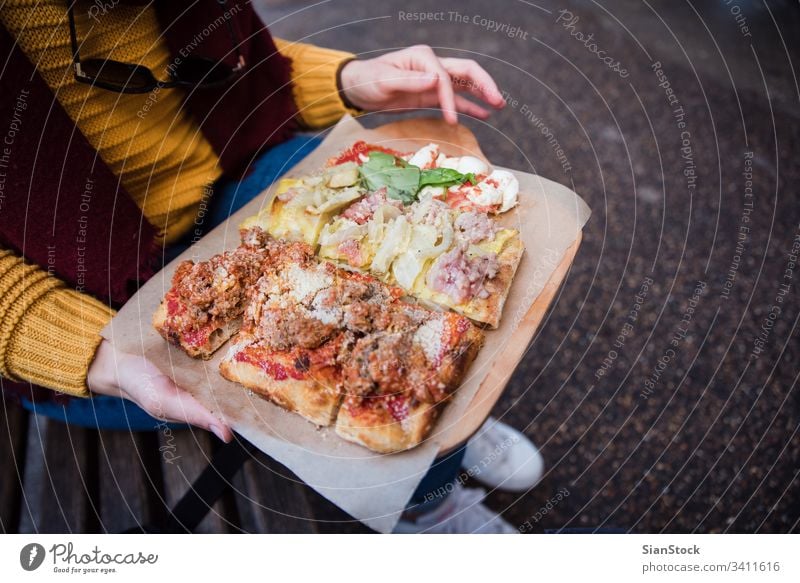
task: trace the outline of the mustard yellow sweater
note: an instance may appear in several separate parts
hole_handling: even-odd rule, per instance
[[[217,157],[188,114],[181,110],[182,93],[175,89],[161,91],[155,104],[150,103],[147,116],[136,116],[150,96],[119,94],[77,83],[73,76],[68,24],[63,0],[4,0],[0,20],[56,95],[60,104],[121,182],[166,244],[181,238],[193,223],[204,190],[221,175]],[[0,249],[0,375],[13,380],[26,380],[72,395],[87,396],[86,375],[101,337],[99,333],[115,312],[94,298],[67,288],[66,284],[8,250]],[[153,10],[120,4],[94,21],[79,4],[76,19],[82,58],[106,58],[141,63],[156,72],[165,71],[170,58]],[[293,92],[302,123],[315,129],[335,123],[347,110],[336,87],[336,69],[352,54],[276,39],[279,51],[292,59]]]

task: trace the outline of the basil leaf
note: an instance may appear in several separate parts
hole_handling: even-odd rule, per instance
[[[391,155],[376,151],[370,152],[368,160],[361,166],[360,171],[364,184],[371,192],[386,187],[388,197],[400,200],[405,204],[409,204],[415,200],[419,189],[420,173],[420,168],[408,164],[403,160]]]
[[[420,189],[426,186],[436,186],[447,187],[468,182],[476,185],[477,181],[473,173],[463,174],[454,169],[446,168],[437,168],[424,170],[390,154],[372,150],[367,161],[362,164],[359,170],[364,186],[371,191],[375,191],[381,188],[386,188],[388,197],[400,200],[405,204],[409,204],[417,200],[417,195]]]
[[[457,184],[462,184],[468,181],[475,184],[476,179],[473,173],[463,174],[454,169],[446,168],[433,168],[435,169],[422,170],[420,178],[420,188],[427,186],[449,186]]]

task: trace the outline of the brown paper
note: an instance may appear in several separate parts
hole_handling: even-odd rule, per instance
[[[502,355],[511,335],[588,219],[590,210],[580,197],[564,186],[535,175],[515,172],[520,181],[520,205],[501,219],[504,224],[519,228],[526,248],[498,329],[487,332],[485,345],[427,441],[411,451],[384,456],[340,439],[331,428],[319,429],[295,414],[289,413],[220,376],[217,367],[227,348],[221,348],[210,361],[193,360],[164,341],[150,325],[153,313],[168,290],[175,267],[184,259],[204,260],[217,253],[235,248],[239,243],[238,225],[246,218],[258,212],[269,199],[272,189],[257,197],[148,281],[101,333],[120,350],[147,357],[243,437],[286,466],[317,491],[357,519],[382,533],[391,531],[418,484],[436,456],[450,429],[458,424],[497,356]],[[428,143],[391,138],[377,130],[367,130],[348,116],[337,125],[318,148],[288,172],[287,176],[303,176],[323,166],[327,159],[359,139],[409,152]],[[452,143],[445,151],[458,149]]]

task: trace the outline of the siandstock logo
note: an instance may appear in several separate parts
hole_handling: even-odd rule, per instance
[[[20,564],[23,569],[27,571],[33,571],[40,567],[44,560],[46,555],[46,551],[42,545],[37,543],[29,543],[22,548],[20,552]]]

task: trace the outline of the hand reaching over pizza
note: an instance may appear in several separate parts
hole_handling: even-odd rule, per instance
[[[447,400],[456,391],[484,341],[480,325],[497,326],[524,248],[517,230],[500,227],[493,217],[514,207],[519,187],[511,173],[490,169],[484,161],[472,157],[447,158],[434,143],[408,155],[359,142],[312,176],[282,180],[266,210],[242,224],[240,247],[199,263],[185,262],[177,266],[171,287],[154,316],[154,324],[163,337],[193,357],[208,358],[231,338],[219,368],[223,376],[320,426],[334,426],[337,434],[379,452],[390,453],[415,447],[427,437]]]

